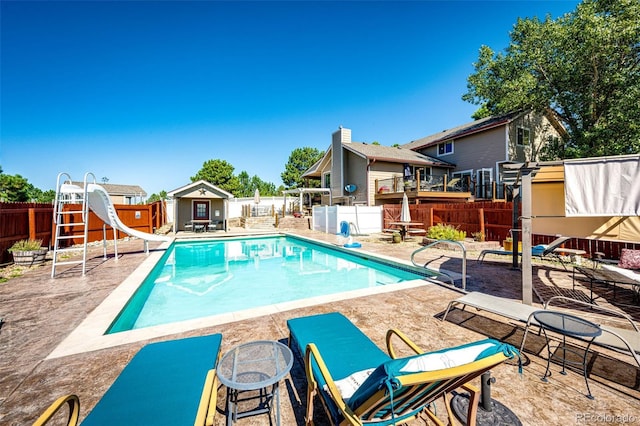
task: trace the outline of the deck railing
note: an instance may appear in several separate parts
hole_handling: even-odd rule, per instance
[[[399,193],[408,191],[431,192],[470,192],[471,189],[468,177],[460,178],[452,178],[445,175],[429,175],[423,176],[417,175],[410,178],[399,176],[391,178],[376,180],[376,191],[378,194],[391,193]]]

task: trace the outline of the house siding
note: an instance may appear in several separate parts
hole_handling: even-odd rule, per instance
[[[343,188],[345,183],[344,178],[345,168],[343,155],[345,155],[344,149],[342,147],[342,143],[351,143],[351,130],[349,129],[341,128],[332,134],[332,148],[331,171],[331,192],[333,197],[336,198],[343,195]]]
[[[182,223],[178,223],[178,230],[185,230],[184,226],[190,219],[191,221],[192,214],[191,199],[186,199],[182,198],[178,200],[177,207],[177,213],[176,217],[181,219]]]
[[[353,153],[345,151],[344,166],[344,185],[354,184],[358,187],[354,194],[349,194],[343,189],[343,194],[355,196],[354,202],[359,203],[368,203],[368,195],[370,192],[367,188],[367,160]]]
[[[539,114],[530,113],[521,116],[513,120],[508,127],[508,135],[509,139],[508,148],[508,160],[515,162],[537,161],[540,160],[540,154],[543,147],[547,142],[549,138],[559,138],[560,136],[556,129],[553,127],[547,117]],[[531,142],[529,146],[517,145],[517,127],[522,127],[530,130],[531,134]]]
[[[403,174],[402,164],[383,162],[375,162],[371,164],[369,172],[369,205],[376,205],[375,197],[376,191],[376,180],[380,181],[402,176]]]
[[[496,163],[505,160],[504,146],[504,125],[484,132],[454,140],[454,153],[449,155],[437,157],[437,145],[424,149],[419,152],[454,163],[456,166],[453,172],[460,171],[473,170],[475,177],[475,171],[481,168],[492,168],[495,172],[495,167]]]

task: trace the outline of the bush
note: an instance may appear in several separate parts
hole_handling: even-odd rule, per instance
[[[466,239],[466,232],[458,230],[451,225],[441,223],[430,227],[427,231],[427,238],[441,240],[460,241]]]
[[[37,251],[41,249],[42,241],[40,240],[21,240],[14,243],[8,250],[11,254],[13,252],[30,251]]]
[[[479,242],[484,242],[485,240],[485,236],[483,232],[477,231],[479,232],[475,232],[472,234],[474,241]]]

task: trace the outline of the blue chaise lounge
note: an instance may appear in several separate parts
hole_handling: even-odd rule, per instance
[[[472,419],[468,424],[475,424],[479,390],[468,383],[484,372],[511,358],[518,357],[518,351],[512,346],[490,339],[433,352],[425,353],[399,330],[389,330],[386,337],[388,354],[383,351],[346,317],[338,312],[329,313],[288,320],[290,346],[303,355],[308,386],[306,424],[313,424],[313,397],[318,394],[333,425],[360,425],[365,424],[388,425],[406,422],[423,413],[438,425],[443,424],[428,407],[431,403],[455,389],[460,387],[470,392],[468,419]],[[401,339],[416,355],[398,358],[392,344],[395,339]],[[452,413],[448,408],[448,414],[452,422]]]
[[[212,425],[216,408],[217,392],[217,378],[215,372],[222,338],[221,334],[209,335],[152,343],[145,346],[134,356],[100,400],[83,421],[83,426],[92,425],[165,425],[169,426],[182,425]],[[34,426],[45,425],[59,409],[68,404],[70,409],[68,425],[76,425],[79,417],[79,398],[75,395],[67,395],[59,398],[46,410],[34,424]]]

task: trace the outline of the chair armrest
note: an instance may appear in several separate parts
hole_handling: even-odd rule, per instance
[[[389,354],[393,359],[397,358],[393,346],[391,338],[395,335],[399,338],[417,354],[421,354],[425,352],[419,347],[407,336],[399,330],[395,329],[389,329],[386,335],[386,340],[387,350]]]
[[[314,343],[309,343],[306,348],[305,353],[305,369],[308,382],[317,392],[318,384],[313,374],[312,362],[316,363],[320,372],[320,373],[326,382],[326,391],[330,394],[332,399],[347,421],[355,425],[361,424],[361,423],[358,417],[347,405],[336,386],[334,381],[323,359]]]
[[[202,393],[194,425],[198,425],[213,426],[217,403],[217,385],[218,381],[215,368],[208,371]]]
[[[69,415],[67,423],[68,426],[76,426],[78,422],[80,406],[80,402],[78,396],[72,394],[66,395],[59,398],[51,404],[41,416],[34,422],[33,426],[40,426],[46,424],[62,407],[65,403],[69,405]]]

